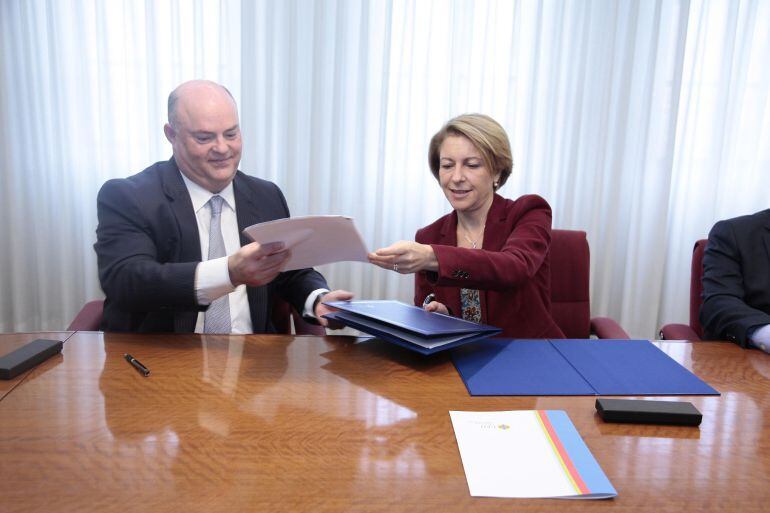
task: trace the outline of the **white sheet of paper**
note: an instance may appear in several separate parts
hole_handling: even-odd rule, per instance
[[[253,240],[262,244],[272,242],[283,241],[291,252],[291,256],[283,270],[288,271],[343,261],[358,261],[367,262],[368,251],[362,238],[355,226],[352,218],[344,216],[333,216],[309,216],[281,219],[253,225],[244,229],[244,233]]]
[[[597,493],[581,496],[570,480],[535,411],[464,412],[449,411],[471,496],[519,498],[607,498],[615,495],[614,490],[610,493]]]

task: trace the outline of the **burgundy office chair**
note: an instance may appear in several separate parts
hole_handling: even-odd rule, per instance
[[[552,315],[555,321],[567,338],[587,339],[591,333],[602,339],[630,339],[628,335],[617,322],[610,318],[602,317],[590,318],[589,280],[590,266],[590,251],[585,231],[563,230],[552,230],[552,237],[550,253]]]
[[[103,300],[94,300],[86,303],[71,322],[67,329],[69,331],[99,331],[103,313]]]
[[[326,336],[325,329],[321,326],[313,325],[303,320],[301,316],[283,300],[276,299],[271,315],[271,319],[278,333],[287,334],[291,333],[291,323],[289,319],[293,317],[296,334],[301,335],[307,335]],[[96,300],[86,303],[67,328],[68,331],[99,331],[103,313],[103,300]]]
[[[690,302],[689,325],[672,323],[663,326],[660,331],[660,338],[666,340],[688,340],[695,341],[702,340],[703,332],[699,319],[699,313],[702,302],[702,291],[703,257],[705,249],[707,243],[707,239],[701,239],[694,244],[691,268],[690,295]]]
[[[297,335],[306,335],[325,336],[326,332],[324,327],[306,322],[296,310],[287,303],[279,298],[276,297],[271,315],[272,322],[278,333],[287,334],[291,334],[291,324],[290,319],[293,320],[295,331]]]

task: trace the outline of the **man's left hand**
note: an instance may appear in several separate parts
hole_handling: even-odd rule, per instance
[[[354,295],[353,293],[343,290],[336,290],[330,292],[323,296],[322,300],[317,303],[314,313],[318,321],[321,325],[330,329],[340,329],[345,326],[337,322],[331,321],[323,317],[323,315],[338,310],[323,303],[327,301],[348,301],[353,299]]]

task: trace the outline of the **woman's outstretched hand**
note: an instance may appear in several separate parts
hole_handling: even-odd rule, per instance
[[[411,241],[399,241],[387,247],[379,249],[372,253],[369,253],[368,258],[371,263],[380,267],[394,271],[403,274],[415,273],[421,271],[438,271],[438,262],[434,252],[432,246],[418,243]]]

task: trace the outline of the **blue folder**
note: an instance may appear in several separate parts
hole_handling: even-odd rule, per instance
[[[524,340],[494,339],[457,349],[451,354],[454,364],[471,395],[519,395],[526,396],[549,395],[720,395],[717,391],[671,358],[647,340]]]
[[[501,329],[436,313],[427,312],[421,308],[394,301],[339,301],[324,303],[340,310],[325,315],[326,318],[337,321],[345,325],[426,355],[487,338],[499,333]]]

